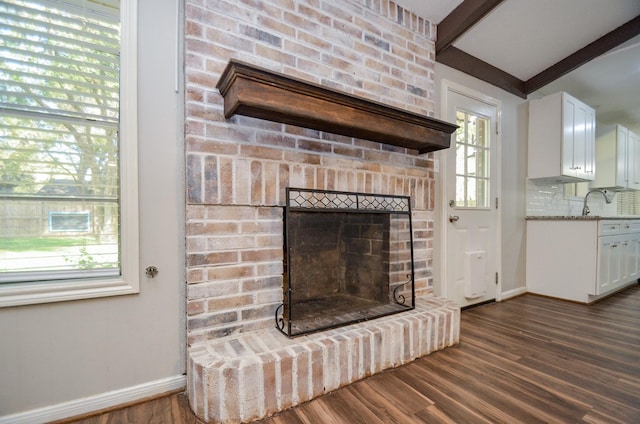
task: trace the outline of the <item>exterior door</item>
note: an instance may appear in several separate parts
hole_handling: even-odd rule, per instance
[[[446,208],[443,215],[446,237],[446,285],[445,296],[455,301],[463,307],[495,299],[498,285],[499,246],[498,241],[498,170],[497,127],[498,105],[472,98],[450,89],[447,92],[447,119],[460,127],[456,132],[447,155],[444,190]]]

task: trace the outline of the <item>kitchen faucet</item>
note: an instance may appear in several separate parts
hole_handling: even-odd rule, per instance
[[[585,196],[584,200],[584,204],[582,212],[582,216],[586,216],[589,214],[590,210],[587,205],[587,200],[590,194],[594,192],[598,192],[602,194],[604,197],[607,204],[611,203],[612,200],[608,197],[605,190],[599,189],[591,189]]]

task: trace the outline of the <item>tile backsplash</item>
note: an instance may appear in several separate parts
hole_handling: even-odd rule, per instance
[[[572,216],[581,215],[583,207],[584,196],[587,191],[579,188],[577,196],[570,193],[565,184],[555,184],[544,181],[532,180],[527,180],[527,216]],[[594,193],[589,196],[588,203],[591,215],[612,216],[618,215],[617,201],[618,193],[614,197],[612,203],[606,204],[604,198],[599,194]]]

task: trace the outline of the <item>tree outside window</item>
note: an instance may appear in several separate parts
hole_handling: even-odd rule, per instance
[[[86,271],[102,270],[102,274],[120,274],[120,209],[119,158],[120,34],[119,1],[13,1],[0,1],[0,283],[35,279],[50,280],[92,276]],[[76,226],[80,216],[87,222]]]

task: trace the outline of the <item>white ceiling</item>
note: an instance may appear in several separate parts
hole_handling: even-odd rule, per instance
[[[545,69],[625,23],[640,13],[640,0],[506,0],[454,43],[455,47],[473,55],[522,80],[527,80]]]
[[[619,48],[597,58],[568,74],[547,85],[531,95],[545,95],[560,91],[567,91],[596,109],[597,121],[606,125],[619,123],[640,133],[640,36],[637,36]]]
[[[640,14],[640,0],[505,0],[453,43],[455,47],[525,81]],[[636,37],[610,53],[593,60],[530,95],[538,96],[558,91],[566,91],[596,108],[598,121],[604,124],[619,123],[640,131],[640,37]],[[395,0],[399,5],[437,24],[460,4],[463,0]]]

